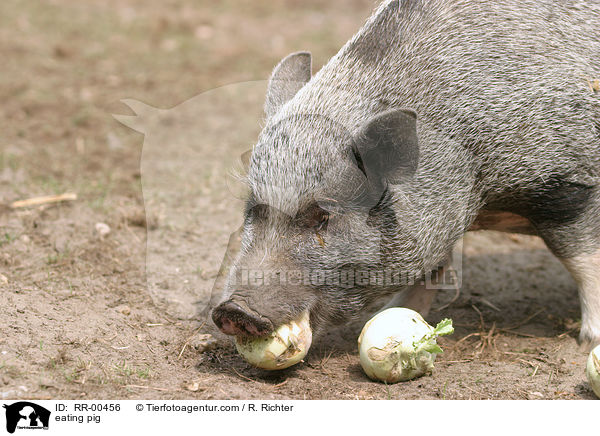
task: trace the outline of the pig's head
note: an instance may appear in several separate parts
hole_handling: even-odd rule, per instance
[[[225,300],[213,310],[213,321],[225,334],[258,336],[268,334],[280,325],[289,322],[305,310],[309,310],[311,327],[315,333],[325,324],[346,321],[358,315],[365,306],[383,294],[395,292],[400,289],[385,289],[364,279],[367,271],[384,268],[398,242],[399,227],[392,204],[406,200],[392,194],[388,187],[413,177],[418,163],[416,116],[411,110],[393,110],[376,115],[354,133],[325,116],[300,113],[286,114],[279,110],[310,78],[310,54],[298,53],[286,57],[275,70],[269,84],[265,109],[268,121],[251,155],[247,178],[249,193],[246,203],[241,250],[226,285]]]

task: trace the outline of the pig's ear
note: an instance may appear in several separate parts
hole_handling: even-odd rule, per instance
[[[297,52],[289,55],[282,60],[275,68],[270,78],[267,90],[265,106],[265,114],[268,119],[284,104],[288,101],[310,80],[312,72],[312,61],[311,54],[307,52]]]
[[[372,183],[397,184],[413,176],[418,168],[419,152],[417,134],[417,114],[411,109],[399,109],[385,112],[374,117],[360,130],[353,143],[353,150],[356,161],[360,169]]]

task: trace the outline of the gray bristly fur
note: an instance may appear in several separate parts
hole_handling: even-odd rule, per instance
[[[248,179],[252,193],[251,204],[268,204],[273,211],[262,216],[247,212],[242,251],[231,277],[241,268],[267,266],[333,271],[344,265],[392,266],[417,276],[437,267],[483,207],[514,212],[529,218],[556,255],[566,258],[598,248],[600,223],[594,216],[600,202],[598,192],[600,99],[589,83],[600,75],[600,4],[596,2],[533,0],[429,0],[385,1],[357,34],[306,84],[306,58],[292,58],[295,68],[276,68],[276,83],[293,82],[278,96],[271,85],[266,106],[267,122],[251,157]],[[388,212],[374,218],[362,207],[333,210],[321,246],[313,231],[294,225],[294,218],[314,200],[359,198],[366,185],[351,156],[351,143],[367,122],[380,113],[407,107],[418,113],[417,127],[420,157],[416,174],[401,183],[390,185],[385,203]],[[252,297],[258,311],[277,324],[288,320],[302,309],[311,308],[313,325],[354,316],[378,294],[395,291],[376,287],[346,289],[326,286],[294,291],[278,286],[279,297],[266,289],[244,289],[244,294],[268,295],[270,303],[261,311],[261,297]],[[236,291],[233,278],[228,286],[228,296]]]

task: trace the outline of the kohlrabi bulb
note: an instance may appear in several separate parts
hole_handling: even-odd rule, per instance
[[[431,372],[436,354],[441,353],[442,349],[436,344],[436,337],[453,333],[452,321],[447,318],[438,324],[435,329],[424,320],[418,312],[405,308],[390,308],[376,315],[366,323],[358,339],[360,362],[366,374],[372,379],[390,383],[409,380]]]
[[[586,370],[586,374],[589,382],[593,391],[598,398],[600,398],[600,345],[597,345],[590,353],[587,361]]]
[[[287,368],[299,362],[305,357],[312,342],[312,333],[309,321],[309,312],[305,310],[299,318],[281,326],[268,336],[260,337],[237,336],[235,339],[236,348],[246,361],[253,365],[264,369],[275,370]]]

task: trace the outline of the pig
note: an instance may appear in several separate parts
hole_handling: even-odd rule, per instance
[[[227,281],[222,301],[212,312],[213,322],[227,335],[264,336],[308,309],[312,331],[317,334],[327,326],[355,319],[379,299],[413,295],[419,281],[406,280],[389,284],[363,279],[366,271],[398,270],[404,278],[418,278],[444,265],[455,243],[469,230],[490,229],[531,233],[539,236],[577,281],[582,313],[579,341],[586,349],[600,343],[600,86],[600,4],[593,2],[537,0],[406,0],[383,2],[366,23],[320,71],[312,76],[311,55],[306,52],[293,53],[279,62],[269,81],[265,105],[265,124],[249,159],[247,177],[248,190],[240,250]],[[355,275],[352,283],[339,280],[341,272]],[[322,279],[307,279],[313,272]]]

